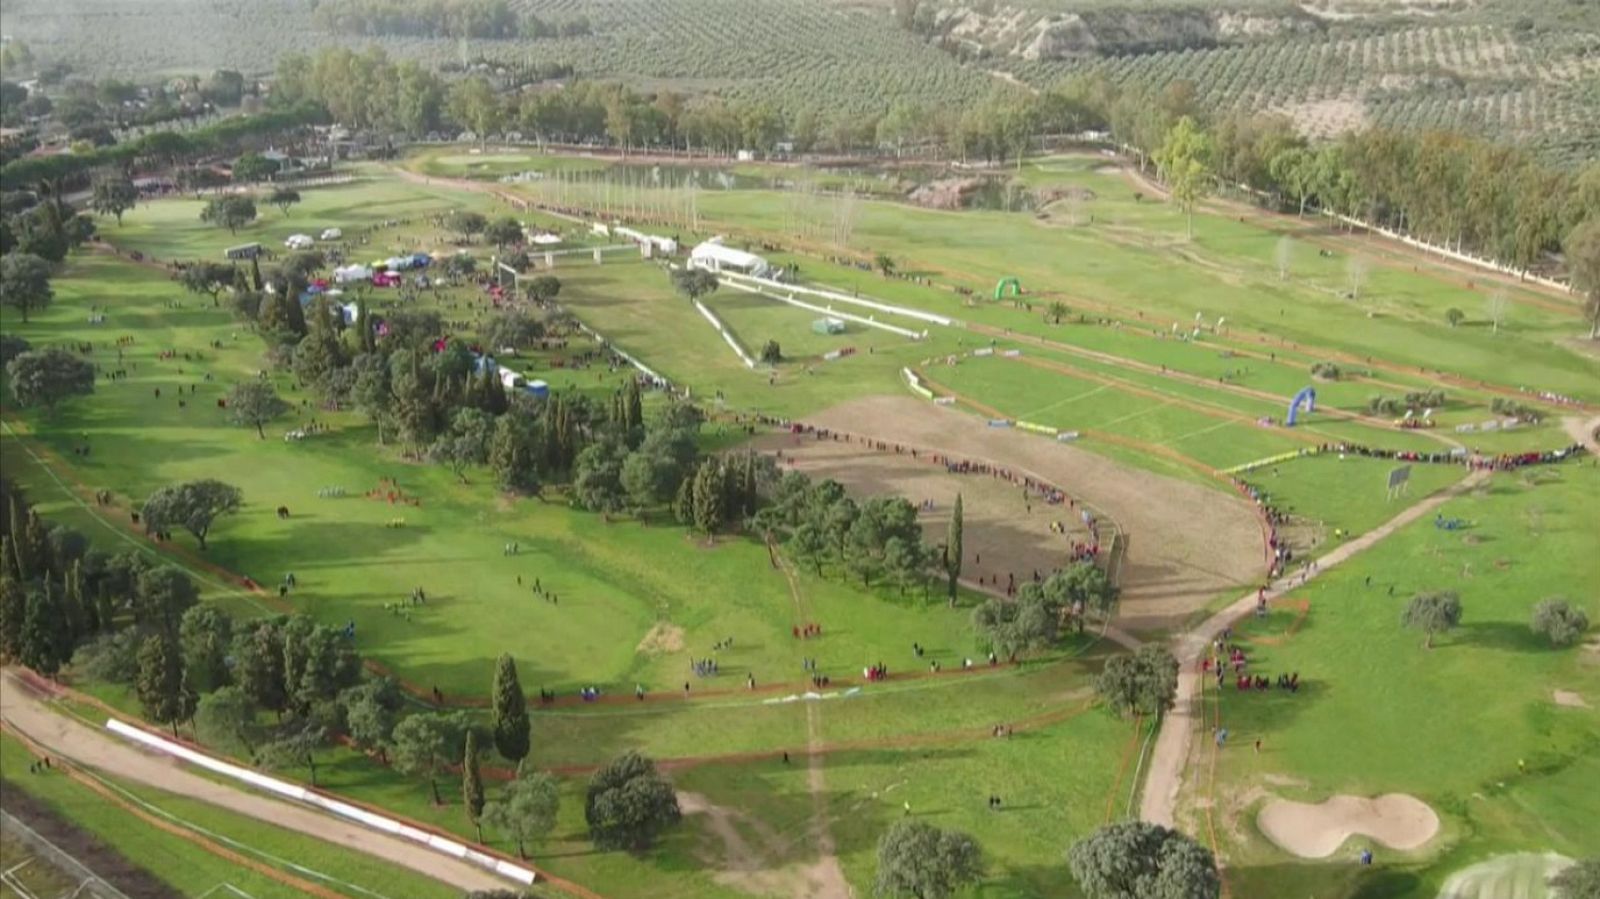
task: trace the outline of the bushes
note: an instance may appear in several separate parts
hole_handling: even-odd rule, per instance
[[[1544,414],[1535,408],[1505,397],[1495,397],[1491,403],[1491,410],[1495,414],[1513,418],[1520,422],[1529,423],[1537,423],[1543,420]]]
[[[1327,381],[1338,381],[1342,375],[1342,368],[1333,362],[1319,362],[1312,365],[1311,373],[1314,378]]]
[[[1533,632],[1548,639],[1551,645],[1558,648],[1570,645],[1578,640],[1588,628],[1589,623],[1586,613],[1580,609],[1574,608],[1566,601],[1558,598],[1550,598],[1542,601],[1535,606],[1530,625]]]
[[[1378,395],[1368,400],[1367,409],[1374,414],[1397,415],[1410,411],[1414,413],[1429,409],[1441,408],[1447,400],[1443,391],[1430,390],[1428,391],[1409,392],[1400,397]]]

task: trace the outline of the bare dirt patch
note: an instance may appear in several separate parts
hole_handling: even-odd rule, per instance
[[[1563,690],[1554,690],[1553,699],[1556,704],[1564,707],[1585,709],[1590,707],[1582,695],[1575,692]]]
[[[907,198],[912,204],[934,209],[953,210],[962,208],[967,196],[983,187],[985,179],[974,177],[965,178],[949,178],[932,181],[918,187],[909,194]]]
[[[1413,797],[1403,794],[1386,794],[1373,799],[1339,794],[1315,805],[1275,798],[1265,804],[1258,815],[1258,824],[1263,833],[1276,845],[1301,858],[1325,858],[1334,854],[1350,836],[1361,835],[1392,849],[1409,850],[1422,846],[1435,836],[1439,828],[1439,817],[1428,805]]]
[[[826,856],[812,863],[780,861],[793,849],[791,843],[762,822],[740,811],[717,805],[700,793],[678,792],[677,797],[681,811],[687,816],[703,816],[715,846],[702,850],[703,859],[718,869],[712,876],[718,884],[753,895],[787,897],[794,899],[850,899],[850,890],[834,857]]]
[[[850,401],[805,419],[809,424],[972,460],[985,460],[1044,479],[1116,523],[1129,536],[1119,623],[1133,630],[1174,627],[1220,593],[1261,577],[1264,564],[1259,526],[1254,511],[1244,501],[1225,492],[1135,469],[1087,451],[1010,429],[992,428],[973,416],[909,397],[889,396]],[[936,509],[926,517],[931,539],[942,540],[950,503],[957,491],[963,493],[967,579],[997,578],[1002,585],[1012,572],[1019,580],[1061,565],[1073,527],[1084,537],[1072,509],[1034,502],[1029,513],[1020,487],[981,475],[947,475],[941,466],[855,445],[778,435],[762,439],[763,449],[782,448],[801,470],[838,479],[846,488],[863,493],[897,493],[914,502],[932,498]],[[1050,522],[1058,520],[1070,527],[1067,537],[1050,533]]]
[[[646,634],[636,647],[636,652],[647,655],[667,654],[681,651],[684,647],[684,632],[682,628],[663,622],[658,622]]]

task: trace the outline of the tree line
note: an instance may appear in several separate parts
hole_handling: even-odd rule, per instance
[[[589,34],[593,30],[587,17],[579,15],[558,20],[546,20],[530,12],[518,10],[505,0],[325,0],[314,8],[313,22],[317,27],[333,32],[353,35],[488,39],[570,37]]]

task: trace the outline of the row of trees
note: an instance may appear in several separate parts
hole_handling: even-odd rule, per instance
[[[1211,121],[1198,106],[1193,86],[1179,81],[1159,92],[1115,88],[1091,77],[1071,82],[1055,94],[1081,125],[1108,128],[1115,139],[1151,161],[1185,211],[1219,186],[1240,186],[1260,193],[1270,204],[1302,213],[1313,206],[1495,259],[1523,271],[1543,267],[1558,253],[1576,288],[1587,293],[1589,318],[1600,331],[1600,162],[1575,171],[1551,167],[1526,150],[1451,132],[1371,128],[1350,133],[1336,141],[1313,145],[1298,134],[1291,120],[1279,115],[1234,113]]]
[[[312,20],[317,27],[335,32],[365,36],[399,36],[496,39],[518,36],[523,31],[520,17],[507,0],[326,0],[314,8]]]
[[[111,167],[123,170],[165,168],[207,157],[235,154],[242,149],[263,146],[274,138],[295,133],[301,127],[327,119],[327,109],[315,104],[285,105],[253,115],[231,117],[187,132],[160,131],[86,152],[25,157],[7,162],[0,170],[0,184],[5,191],[36,190],[54,198],[65,190],[87,187],[91,173]]]
[[[1213,852],[1178,831],[1145,822],[1125,822],[1107,825],[1074,843],[1065,853],[1068,871],[1088,899],[1214,899],[1221,894],[1221,881]],[[878,841],[875,889],[879,896],[949,899],[982,882],[986,866],[981,847],[969,834],[912,820],[897,821]]]
[[[593,32],[588,17],[580,15],[549,21],[525,10],[518,10],[505,0],[329,0],[318,5],[313,14],[313,24],[330,31],[363,36],[402,36],[492,39],[516,38],[533,39],[582,36]]]

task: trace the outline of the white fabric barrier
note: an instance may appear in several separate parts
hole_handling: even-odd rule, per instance
[[[755,361],[745,350],[731,334],[716,315],[697,299],[693,301],[695,307],[712,325],[736,354],[747,368],[753,369],[757,366]]]
[[[730,287],[770,298],[805,310],[824,314],[828,316],[854,322],[907,337],[914,340],[920,340],[926,337],[926,332],[920,333],[865,317],[797,300],[792,296],[785,296],[733,280],[723,279],[721,283]],[[787,285],[782,289],[790,289]]]
[[[662,385],[670,386],[670,382],[662,376],[644,364],[635,357],[613,344],[599,332],[580,321],[573,320],[578,328],[606,347],[610,351],[623,359],[636,369],[647,376],[655,382]]]
[[[903,368],[902,373],[909,387],[918,395],[930,400],[935,399],[932,391],[924,386],[917,374],[909,368]]]
[[[533,884],[536,876],[532,870],[469,848],[463,844],[436,834],[419,829],[292,783],[280,780],[209,756],[115,719],[107,719],[106,728],[121,737],[175,757],[205,769],[277,795],[311,805],[379,831],[404,838],[494,872],[513,881],[526,885]]]
[[[936,314],[848,295],[835,291],[786,283],[770,279],[730,272],[722,272],[723,277],[746,281],[773,289],[780,289],[873,309],[947,327],[953,325],[953,319]]]

